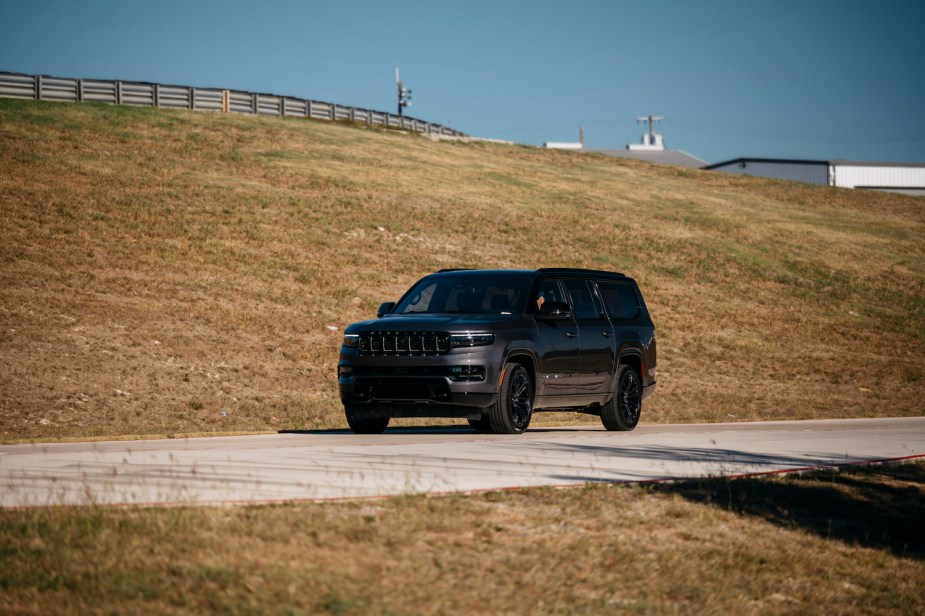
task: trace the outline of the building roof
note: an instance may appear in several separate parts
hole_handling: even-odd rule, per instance
[[[774,158],[740,157],[738,158],[703,166],[702,168],[706,170],[711,170],[716,168],[745,162],[794,164],[805,164],[847,166],[886,167],[897,167],[920,168],[925,167],[925,163],[891,162],[875,162],[853,161],[841,159],[827,160],[816,160],[796,159]]]
[[[652,151],[617,149],[587,149],[586,152],[602,154],[607,156],[640,160],[660,164],[665,164],[698,169],[704,167],[707,163],[703,160],[689,154],[681,150],[672,150]]]
[[[752,162],[763,163],[804,164],[823,165],[828,165],[830,161],[824,160],[790,159],[758,158],[756,157],[740,157],[738,158],[729,160],[703,166],[702,168],[706,170],[711,170],[720,167],[742,163],[748,163]]]
[[[860,161],[855,161],[843,159],[830,160],[829,163],[838,166],[856,166],[879,167],[895,167],[918,168],[925,168],[925,162],[920,163],[902,162],[882,162]]]

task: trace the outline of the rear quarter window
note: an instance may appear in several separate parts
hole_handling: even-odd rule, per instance
[[[606,309],[612,319],[623,320],[635,318],[640,313],[640,307],[638,298],[635,291],[631,285],[626,283],[604,282],[599,282],[598,285],[601,292]]]

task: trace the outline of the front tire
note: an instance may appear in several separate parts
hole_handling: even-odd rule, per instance
[[[349,406],[345,406],[345,414],[348,425],[353,432],[359,434],[380,434],[386,430],[390,420],[388,417],[364,417],[360,415],[353,409]]]
[[[488,417],[491,430],[496,433],[517,434],[524,432],[529,425],[532,416],[533,406],[533,386],[530,374],[523,365],[515,363],[509,363],[504,366],[504,374],[501,385],[501,393],[499,401],[489,409]]]
[[[641,379],[633,367],[627,366],[622,369],[618,382],[618,386],[613,398],[604,405],[601,410],[601,417],[602,423],[607,430],[614,431],[632,431],[638,423],[641,412],[642,394]]]

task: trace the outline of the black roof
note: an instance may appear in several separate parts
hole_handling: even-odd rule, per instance
[[[773,163],[796,164],[828,165],[830,161],[824,160],[789,159],[761,158],[742,157],[725,161],[704,166],[702,169],[709,170],[719,167],[731,165],[746,162]]]
[[[563,275],[582,275],[603,276],[625,278],[625,274],[618,272],[599,270],[576,268],[539,268],[536,273]]]
[[[611,271],[577,268],[539,268],[535,270],[493,269],[453,268],[444,268],[435,273],[450,273],[481,272],[489,274],[501,274],[505,273],[518,274],[543,274],[566,275],[601,276],[620,278],[626,278],[625,274]]]

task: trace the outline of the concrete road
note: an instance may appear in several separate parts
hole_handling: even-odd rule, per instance
[[[599,482],[627,482],[764,473],[925,456],[925,417],[894,419],[837,420],[692,425],[647,425],[629,433],[614,433],[591,427],[533,429],[522,435],[480,435],[463,428],[403,429],[375,436],[360,436],[338,431],[188,439],[0,446],[0,507],[90,503],[113,504],[242,503],[368,497],[410,493],[436,493]]]

